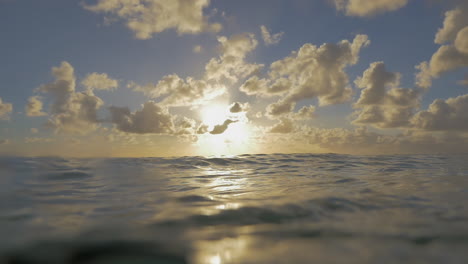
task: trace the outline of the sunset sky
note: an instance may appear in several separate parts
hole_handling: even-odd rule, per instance
[[[0,75],[0,155],[57,155],[82,157],[135,156],[228,155],[247,153],[295,152],[369,154],[466,152],[468,148],[468,5],[465,1],[407,0],[89,0],[0,0],[0,55],[2,68]]]

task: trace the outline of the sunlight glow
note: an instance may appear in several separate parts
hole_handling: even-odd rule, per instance
[[[208,132],[200,137],[199,144],[202,155],[233,155],[246,153],[252,150],[250,145],[251,129],[245,112],[237,113],[230,113],[228,104],[215,103],[206,106],[200,110],[200,115],[203,124],[208,126]],[[234,121],[234,122],[230,124],[224,132],[220,134],[210,134],[209,132],[214,130],[215,126],[222,125],[227,119]]]
[[[218,255],[214,255],[216,256],[212,256],[209,261],[210,264],[219,264],[223,263],[221,261],[221,257]]]
[[[207,125],[208,125],[210,130],[215,126],[221,124],[227,119],[229,112],[228,105],[214,104],[205,107],[201,110],[201,114],[202,122]]]

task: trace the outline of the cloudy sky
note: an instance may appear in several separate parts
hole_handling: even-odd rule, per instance
[[[467,152],[468,146],[468,5],[465,1],[408,0],[151,0],[0,0],[0,55],[2,68],[0,75],[0,155],[121,156],[231,155],[244,153],[301,152],[328,152],[360,154]]]

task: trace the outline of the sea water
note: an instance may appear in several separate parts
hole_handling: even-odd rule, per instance
[[[468,263],[468,155],[421,155],[359,156],[328,154],[274,154],[270,155],[244,155],[229,157],[132,158],[90,159],[0,157],[0,263],[6,263],[245,263]]]

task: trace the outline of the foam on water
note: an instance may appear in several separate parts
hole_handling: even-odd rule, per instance
[[[210,157],[91,159],[33,158],[0,157],[0,262],[11,263],[363,263],[466,263],[468,256],[468,155],[423,155],[359,156],[328,154],[275,154],[271,155],[242,155],[234,157]]]

